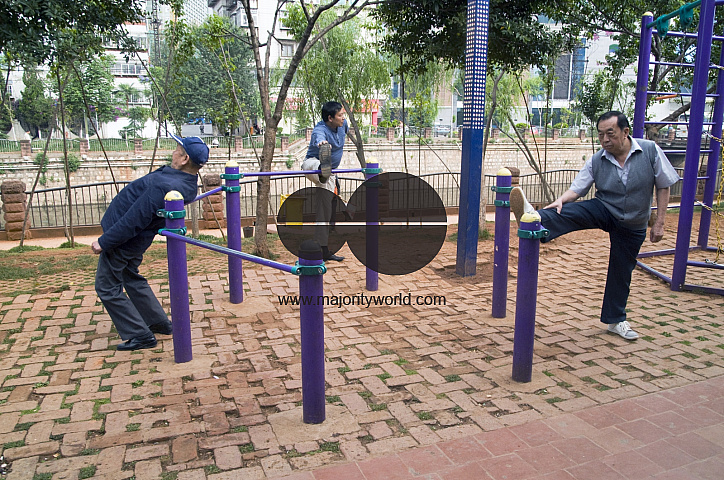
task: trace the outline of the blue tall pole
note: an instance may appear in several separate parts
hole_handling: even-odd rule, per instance
[[[464,114],[462,148],[458,231],[456,265],[456,274],[463,276],[473,276],[476,272],[482,165],[482,148],[484,136],[485,92],[486,79],[489,0],[468,0],[466,52],[464,94]]]
[[[506,314],[508,277],[508,265],[510,230],[510,204],[509,199],[512,186],[512,173],[506,168],[502,168],[497,173],[496,186],[491,188],[496,192],[495,207],[494,269],[493,274],[493,286],[492,317],[497,318],[504,318]]]
[[[192,360],[192,347],[190,325],[190,318],[186,245],[184,241],[168,237],[167,242],[167,256],[169,276],[169,291],[173,329],[174,358],[176,363],[184,363]],[[185,233],[185,213],[183,196],[178,191],[169,191],[165,197],[165,228],[173,231]]]
[[[366,193],[366,236],[366,257],[367,261],[366,272],[366,289],[369,291],[378,291],[378,273],[379,231],[379,183],[368,181],[378,174],[365,173],[366,182],[368,186]],[[375,162],[367,162],[365,166],[369,169],[379,169],[379,164]]]
[[[225,172],[222,177],[226,180],[223,188],[226,194],[227,236],[228,247],[233,250],[241,251],[242,242],[240,208],[239,166],[236,161],[230,160],[225,166]],[[228,256],[228,262],[230,301],[233,304],[238,304],[243,302],[243,280],[242,261],[239,257]]]

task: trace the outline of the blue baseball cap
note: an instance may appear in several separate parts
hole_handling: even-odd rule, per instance
[[[171,134],[175,141],[184,148],[190,159],[196,164],[202,166],[208,161],[209,155],[209,148],[201,138],[195,136],[182,138],[175,135]]]

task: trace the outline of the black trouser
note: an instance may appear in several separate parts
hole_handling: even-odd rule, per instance
[[[610,245],[608,272],[601,313],[601,321],[606,324],[613,324],[626,320],[626,307],[629,294],[632,273],[636,265],[638,252],[646,237],[646,229],[640,230],[633,230],[625,227],[612,215],[601,201],[594,199],[564,204],[560,214],[554,209],[547,209],[539,210],[542,225],[550,231],[550,236],[542,240],[544,242],[573,231],[597,228],[609,233]]]

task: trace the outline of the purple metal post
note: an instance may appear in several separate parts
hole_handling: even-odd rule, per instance
[[[300,298],[309,300],[300,304],[301,361],[302,369],[303,422],[309,424],[320,424],[326,419],[325,408],[326,402],[325,391],[324,331],[323,275],[301,272],[299,279]],[[321,247],[314,241],[310,240],[302,243],[299,261],[299,266],[318,266],[323,264]]]
[[[365,178],[367,183],[366,196],[366,257],[367,261],[366,272],[366,289],[369,291],[378,291],[378,269],[379,233],[379,186],[377,182],[368,181],[378,174],[374,173],[365,173]],[[375,162],[367,162],[366,167],[370,169],[375,169],[379,168],[379,163]]]
[[[531,381],[533,357],[538,277],[540,238],[547,234],[547,230],[541,228],[540,217],[537,213],[525,213],[521,219],[520,227],[518,231],[519,240],[517,288],[512,377],[514,381],[527,383]]]
[[[690,113],[690,122],[688,130],[687,147],[682,185],[681,202],[677,232],[676,247],[672,277],[671,289],[675,291],[681,291],[685,283],[686,272],[693,219],[694,202],[696,193],[701,136],[705,112],[705,95],[707,88],[711,53],[714,16],[714,0],[703,0],[700,8],[697,45]]]
[[[239,166],[236,161],[230,160],[225,167],[225,173],[223,177],[225,180],[227,227],[227,237],[228,247],[233,250],[240,251],[242,242],[241,233],[240,208]],[[243,302],[243,278],[242,261],[239,257],[228,256],[228,262],[230,301],[233,304],[238,304]]]
[[[493,275],[493,286],[492,317],[497,318],[504,318],[506,314],[508,277],[508,263],[510,228],[510,205],[509,200],[512,181],[512,173],[506,168],[502,168],[497,172],[496,185],[493,189],[496,193],[495,206],[494,270]]]
[[[169,289],[173,330],[174,359],[176,363],[184,363],[192,360],[192,352],[189,301],[186,243],[170,237],[167,240],[167,254],[169,277]],[[165,204],[166,218],[165,225],[166,229],[180,230],[185,228],[185,218],[184,201],[182,195],[176,191],[169,191],[165,197]]]
[[[635,95],[635,107],[632,136],[636,138],[644,138],[645,117],[647,104],[647,97],[652,39],[652,28],[647,26],[653,21],[653,14],[650,12],[646,12],[643,16],[641,26],[639,56],[637,76],[637,83]]]
[[[711,139],[711,146],[707,161],[707,174],[708,178],[704,186],[703,199],[703,203],[711,207],[713,203],[715,192],[717,185],[717,175],[719,163],[721,147],[721,143],[715,139]],[[724,119],[724,70],[719,69],[717,79],[716,96],[714,102],[714,106],[712,115],[713,125],[710,132],[713,137],[722,139],[722,122]],[[699,235],[697,245],[703,248],[707,247],[711,221],[711,211],[702,207],[700,219]],[[724,48],[722,48],[720,53],[719,66],[724,65]]]

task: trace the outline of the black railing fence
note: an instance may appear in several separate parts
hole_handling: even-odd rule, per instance
[[[111,181],[93,184],[71,186],[73,221],[74,226],[86,226],[99,225],[102,217],[116,193],[116,188]],[[30,213],[31,228],[61,227],[67,225],[68,208],[67,193],[65,187],[35,190]],[[421,175],[420,177],[432,187],[440,197],[445,207],[459,207],[459,192],[460,172],[444,172]],[[303,175],[271,178],[269,214],[277,216],[282,195],[289,195],[302,188],[314,186]],[[241,180],[241,218],[255,217],[257,202],[257,179]],[[519,185],[524,191],[530,202],[536,204],[547,204],[539,176],[533,173],[519,176]],[[543,174],[555,197],[566,191],[577,174],[578,170],[553,170]],[[347,174],[339,177],[341,196],[346,202],[364,180],[361,174]],[[485,175],[483,190],[486,205],[494,203],[495,193],[489,188],[494,185],[497,178],[493,175]],[[679,196],[681,192],[681,181],[672,187],[671,196]],[[201,219],[201,201],[194,204]],[[122,188],[129,182],[118,182],[118,189]],[[0,228],[4,228],[4,219],[0,215]],[[594,193],[592,188],[585,198],[591,198]],[[190,217],[191,205],[186,207]],[[683,175],[683,169],[677,169],[679,174]]]

